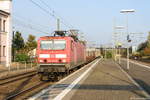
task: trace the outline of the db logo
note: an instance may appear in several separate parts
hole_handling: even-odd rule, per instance
[[[49,57],[54,58],[55,58],[55,55],[53,54]]]

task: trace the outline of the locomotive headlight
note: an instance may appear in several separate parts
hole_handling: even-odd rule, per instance
[[[58,58],[66,58],[68,56],[65,54],[56,54],[55,57]]]
[[[40,60],[40,62],[43,62],[43,60]]]
[[[61,61],[64,63],[67,61],[65,59]]]
[[[50,55],[48,54],[40,54],[39,57],[42,58],[50,58]]]

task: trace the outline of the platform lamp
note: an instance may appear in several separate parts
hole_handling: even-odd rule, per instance
[[[136,11],[134,9],[130,9],[128,10],[121,10],[120,13],[122,13],[126,14],[126,29],[127,39],[127,43],[131,42],[130,41],[129,39],[128,41],[129,36],[128,27],[128,13],[132,13]],[[127,45],[127,68],[129,71],[129,47]]]

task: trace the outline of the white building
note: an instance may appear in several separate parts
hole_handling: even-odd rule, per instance
[[[9,66],[11,62],[11,42],[12,38],[11,37],[12,31],[12,27],[11,14],[12,10],[11,12],[12,6],[12,0],[0,0],[0,64],[4,65]]]

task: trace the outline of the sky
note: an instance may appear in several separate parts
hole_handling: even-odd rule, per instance
[[[136,34],[132,37],[133,39],[133,43],[139,42],[140,41],[145,40],[147,35],[150,30],[150,8],[149,3],[150,5],[150,0],[32,0],[33,1],[39,5],[44,9],[51,13],[47,13],[42,10],[34,4],[29,0],[13,0],[13,22],[14,30],[19,30],[23,35],[25,39],[30,34],[34,35],[37,37],[50,35],[55,29],[56,31],[56,19],[50,14],[54,14],[57,18],[58,16],[62,22],[66,24],[61,24],[61,29],[63,30],[67,30],[71,28],[81,30],[81,33],[84,33],[85,39],[91,43],[91,44],[104,45],[111,45],[112,43],[112,35],[114,31],[113,30],[114,22],[116,26],[126,26],[126,15],[120,13],[120,10],[125,9],[135,9],[135,13],[132,13],[128,14],[129,32],[130,33],[143,33],[142,36]],[[118,40],[122,41],[123,43],[126,39],[126,33],[125,29],[121,29],[123,30],[116,30],[118,33]],[[143,38],[138,38],[140,37],[145,37]],[[40,2],[44,1],[44,3]]]

